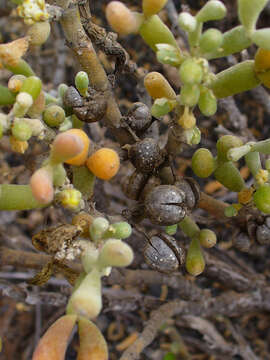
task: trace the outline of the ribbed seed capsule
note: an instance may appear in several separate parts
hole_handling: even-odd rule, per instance
[[[155,235],[150,238],[148,243],[144,249],[144,258],[151,268],[160,272],[169,273],[176,271],[179,267],[183,265],[185,261],[185,250],[180,246],[177,243],[173,237],[167,234],[162,233],[162,234]]]
[[[147,194],[145,201],[145,211],[152,223],[166,226],[169,225],[173,225],[179,222],[185,217],[186,213],[187,206],[185,202],[186,197],[184,192],[175,186],[171,185],[161,185],[156,187],[151,191]]]

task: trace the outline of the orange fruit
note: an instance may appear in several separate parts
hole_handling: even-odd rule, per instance
[[[66,133],[73,134],[79,136],[82,141],[84,145],[83,150],[77,155],[65,161],[65,163],[72,165],[79,166],[83,165],[85,162],[87,158],[90,144],[90,140],[86,133],[83,130],[79,129],[71,129],[66,132]]]
[[[120,165],[120,160],[118,155],[117,152],[112,149],[108,148],[102,148],[97,151],[91,156],[87,159],[86,164],[89,170],[97,177],[104,180],[109,180],[118,172]]]

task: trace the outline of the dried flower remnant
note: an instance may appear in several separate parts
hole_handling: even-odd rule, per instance
[[[8,43],[2,44],[0,44],[0,61],[5,65],[16,66],[21,58],[26,52],[28,48],[29,42],[29,41],[28,37],[25,37],[18,39]]]

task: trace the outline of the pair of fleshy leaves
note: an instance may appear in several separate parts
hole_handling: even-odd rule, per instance
[[[70,337],[77,321],[78,321],[78,330],[80,341],[80,345],[77,356],[77,360],[108,360],[108,351],[106,342],[102,334],[95,324],[87,319],[81,317],[79,318],[75,315],[64,315],[55,322],[46,332],[40,340],[33,354],[32,360],[64,360],[67,347],[68,346]]]

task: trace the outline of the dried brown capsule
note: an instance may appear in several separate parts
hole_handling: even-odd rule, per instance
[[[151,125],[152,121],[152,117],[150,109],[143,103],[139,102],[135,102],[132,106],[127,115],[126,121],[132,130],[139,133],[144,131]]]
[[[74,113],[80,120],[88,123],[95,122],[101,120],[104,116],[107,109],[107,98],[103,92],[99,92],[90,87],[88,90],[88,96],[82,98],[79,93],[73,86],[69,87],[64,96],[64,102],[65,106],[72,107]]]
[[[146,261],[150,267],[157,271],[166,273],[170,273],[177,270],[181,266],[185,263],[185,250],[180,246],[177,243],[173,237],[167,234],[163,233],[150,237],[149,241],[144,250],[144,256]]]
[[[143,174],[135,170],[130,176],[126,178],[123,184],[122,188],[125,195],[129,198],[134,200],[138,200],[143,189],[148,179],[148,175],[147,174]]]
[[[185,198],[186,206],[191,210],[196,207],[197,204],[200,198],[200,190],[198,184],[191,178],[186,177],[179,180],[175,183],[175,186],[182,190],[185,194]]]
[[[247,252],[249,251],[251,246],[251,242],[248,235],[246,233],[242,232],[239,232],[233,239],[233,243],[235,248],[242,252]]]
[[[265,224],[258,226],[256,232],[256,240],[262,245],[269,245],[270,243],[270,228]]]
[[[83,106],[83,99],[75,87],[71,86],[70,86],[65,93],[63,101],[64,101],[64,105],[68,107],[79,107]]]
[[[187,206],[185,202],[186,196],[184,192],[178,187],[171,185],[161,185],[156,187],[151,191],[147,195],[145,201],[145,210],[146,214],[153,223],[165,226],[169,225],[173,225],[177,223],[182,220],[185,216],[187,211]]]
[[[155,176],[151,176],[149,177],[148,177],[147,181],[142,190],[140,194],[140,201],[144,201],[148,193],[157,186],[161,185],[161,179]]]
[[[132,163],[139,172],[146,173],[150,173],[157,169],[161,164],[163,162],[164,158],[163,154],[156,140],[151,138],[146,138],[145,140],[139,141],[133,145],[131,147],[129,151],[129,156]]]

